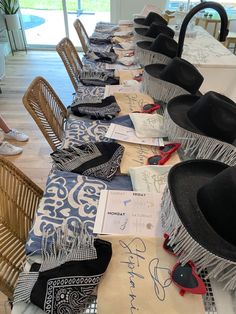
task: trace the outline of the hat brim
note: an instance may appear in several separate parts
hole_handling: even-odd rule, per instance
[[[141,25],[148,26],[144,24],[145,22],[145,18],[135,18],[134,20],[134,24],[135,23],[139,25]]]
[[[150,48],[152,44],[152,42],[148,41],[140,41],[136,43],[137,46],[142,49],[149,50],[150,50]]]
[[[145,66],[145,72],[146,72],[151,76],[154,78],[155,78],[159,79],[160,77],[161,72],[163,71],[166,66],[167,65],[161,64],[152,64]]]
[[[218,174],[229,167],[225,164],[217,161],[209,160],[192,160],[180,163],[171,168],[168,177],[168,185],[173,205],[178,216],[181,222],[189,234],[194,240],[208,251],[222,258],[236,262],[236,247],[225,240],[216,232],[206,219],[197,201],[197,192],[202,186],[206,184]],[[224,208],[222,208],[222,213],[223,215]]]
[[[145,36],[146,32],[147,32],[147,28],[135,28],[134,30],[138,35]]]
[[[184,129],[185,129],[191,132],[207,136],[207,135],[200,131],[189,119],[187,113],[194,104],[199,100],[200,96],[190,95],[182,95],[174,98],[170,100],[170,101],[167,105],[167,111],[169,115],[173,122]]]

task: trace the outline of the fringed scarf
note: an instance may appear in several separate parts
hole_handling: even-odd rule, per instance
[[[98,284],[110,261],[112,253],[111,246],[109,242],[98,239],[94,239],[93,236],[89,235],[85,227],[81,224],[80,228],[75,228],[73,233],[68,233],[68,225],[64,228],[58,228],[54,233],[45,232],[42,242],[42,264],[33,263],[29,272],[24,271],[20,274],[14,297],[14,303],[21,302],[31,302],[33,303],[49,314],[59,314],[63,313],[72,314],[78,313],[84,305]]]

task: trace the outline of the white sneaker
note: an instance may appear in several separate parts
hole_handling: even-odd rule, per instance
[[[4,133],[5,140],[6,139],[11,139],[22,142],[26,141],[30,138],[27,135],[15,129],[13,129],[8,132],[9,133]]]
[[[21,153],[22,153],[23,149],[19,147],[13,145],[5,141],[0,144],[0,155],[17,155]]]

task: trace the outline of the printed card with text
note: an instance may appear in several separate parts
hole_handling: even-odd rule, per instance
[[[127,191],[112,190],[102,190],[100,196],[94,228],[93,232],[101,234],[141,234],[147,236],[160,236],[162,233],[159,216],[160,212],[161,194]]]
[[[164,146],[163,138],[140,138],[136,136],[135,131],[133,128],[131,128],[111,123],[105,136],[105,137],[121,141],[139,144],[157,146]]]

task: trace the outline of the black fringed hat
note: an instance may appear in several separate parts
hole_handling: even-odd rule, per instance
[[[162,16],[154,12],[150,12],[147,16],[146,18],[135,18],[134,21],[134,26],[150,26],[154,21],[156,24],[163,25],[167,25],[168,23]]]
[[[193,154],[198,158],[206,158],[218,160],[230,165],[236,165],[236,104],[230,98],[215,92],[211,91],[201,96],[185,95],[179,96],[174,98],[168,103],[164,118],[165,120],[165,128],[170,140],[181,142],[185,152],[188,153]]]
[[[235,209],[236,203],[236,167],[230,167],[223,163],[217,161],[207,160],[189,160],[178,164],[172,167],[168,175],[168,185],[163,196],[161,208],[161,215],[162,225],[165,231],[169,236],[169,244],[173,249],[176,255],[181,262],[185,265],[190,260],[194,262],[199,272],[203,269],[208,269],[208,276],[224,282],[226,289],[236,289],[236,233],[235,229],[236,213]]]
[[[187,61],[178,57],[174,57],[167,65],[159,64],[152,64],[145,66],[144,71],[143,91],[152,97],[156,100],[160,100],[167,103],[173,98],[180,95],[189,94],[196,94],[198,91],[204,79],[200,72],[198,71],[196,67]]]
[[[136,47],[135,54],[140,64],[145,65],[153,64],[157,63],[162,64],[168,64],[171,60],[171,59],[175,57],[177,53],[177,49],[178,45],[176,41],[172,38],[164,34],[159,34],[156,39],[152,42],[147,41],[143,41],[137,42]]]

